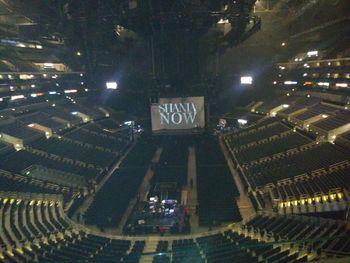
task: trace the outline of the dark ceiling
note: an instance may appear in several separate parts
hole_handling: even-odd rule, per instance
[[[337,45],[347,45],[349,41],[349,23],[350,5],[348,0],[235,0],[180,0],[176,1],[164,0],[39,0],[35,2],[18,0],[1,0],[0,2],[10,5],[28,21],[34,21],[36,25],[26,27],[22,34],[33,36],[33,32],[44,34],[53,34],[64,39],[70,48],[82,51],[84,61],[91,84],[102,88],[105,81],[112,79],[118,81],[120,89],[118,96],[140,102],[151,97],[168,96],[204,95],[212,102],[230,101],[230,105],[237,103],[244,103],[244,98],[250,99],[273,91],[271,83],[274,77],[273,65],[309,48]],[[242,89],[238,82],[240,75],[251,74],[255,80],[251,90]],[[218,24],[220,19],[227,24]],[[287,42],[286,46],[282,47],[281,42]],[[248,93],[253,96],[244,96]]]

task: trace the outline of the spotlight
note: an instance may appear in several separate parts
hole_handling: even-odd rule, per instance
[[[106,85],[107,89],[112,89],[116,90],[118,85],[117,84],[116,82],[106,82]]]

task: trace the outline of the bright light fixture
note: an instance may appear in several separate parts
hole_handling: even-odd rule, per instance
[[[243,119],[238,119],[238,123],[243,125],[247,124],[247,120]]]
[[[76,89],[72,89],[70,90],[64,90],[64,93],[67,93],[65,94],[70,93],[75,93],[78,91]]]
[[[299,82],[295,81],[284,81],[284,84],[287,85],[295,85]]]
[[[311,51],[307,52],[307,56],[310,57],[314,56],[318,56],[318,51],[314,50],[315,51]]]
[[[242,76],[241,79],[241,84],[244,84],[251,85],[253,81],[253,78],[250,76]]]
[[[116,82],[106,82],[106,85],[107,89],[115,89],[113,90],[117,89],[117,85],[118,86]]]

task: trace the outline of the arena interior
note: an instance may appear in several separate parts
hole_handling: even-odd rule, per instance
[[[43,0],[31,1],[0,0],[0,262],[72,262],[235,263],[350,262],[350,5],[349,0]]]

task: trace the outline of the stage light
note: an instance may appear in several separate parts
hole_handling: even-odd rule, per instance
[[[295,81],[284,81],[284,84],[287,85],[295,85],[299,82]]]
[[[281,46],[286,46],[286,44],[287,43],[283,42],[282,41]]]
[[[24,95],[14,95],[16,96],[11,96],[11,100],[14,100],[26,98],[25,97]]]
[[[117,85],[118,86],[116,82],[106,82],[106,85],[107,89],[115,89],[113,90],[117,89]]]
[[[75,89],[71,89],[73,90],[64,90],[64,94],[65,92],[66,94],[69,93],[75,93],[78,91]]]
[[[318,56],[318,51],[314,50],[316,51],[311,51],[307,52],[307,56],[310,57],[314,56]]]
[[[241,84],[250,85],[252,84],[253,78],[250,76],[242,76],[241,79]]]
[[[348,84],[346,83],[336,83],[336,87],[348,88],[346,87],[348,87]]]
[[[330,85],[329,82],[318,82],[319,87],[320,86],[324,86],[328,87]]]
[[[243,125],[247,124],[247,120],[242,119],[238,119],[238,123]]]

